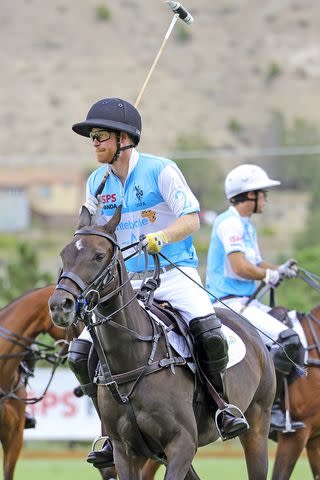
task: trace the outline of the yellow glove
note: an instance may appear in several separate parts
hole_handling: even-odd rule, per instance
[[[159,253],[163,246],[164,245],[168,243],[168,239],[166,235],[163,231],[159,231],[154,233],[150,233],[145,236],[145,239],[148,241],[147,246],[147,252],[151,254],[154,254]]]

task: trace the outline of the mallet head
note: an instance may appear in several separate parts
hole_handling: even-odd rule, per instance
[[[169,0],[165,0],[168,6],[174,13],[179,15],[179,18],[189,25],[193,23],[193,18],[189,12],[178,2]]]

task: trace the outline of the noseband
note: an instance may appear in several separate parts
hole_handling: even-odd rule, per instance
[[[116,277],[117,266],[119,263],[119,254],[120,248],[115,237],[101,231],[93,229],[83,228],[75,232],[73,236],[80,235],[96,235],[105,238],[111,242],[114,248],[113,255],[107,267],[88,285],[75,273],[70,271],[68,272],[62,272],[57,282],[56,290],[63,290],[71,294],[76,301],[78,310],[80,306],[84,306],[89,312],[89,305],[93,302],[96,306],[99,301],[99,290],[103,287],[107,287]],[[76,285],[80,293],[68,285],[60,284],[61,280],[65,278],[71,280],[74,285]],[[91,292],[94,296],[88,301],[87,297]],[[95,295],[96,297],[95,303],[93,301]]]

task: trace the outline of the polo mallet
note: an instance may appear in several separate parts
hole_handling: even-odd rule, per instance
[[[170,36],[173,29],[178,19],[179,18],[187,24],[189,25],[193,23],[193,18],[189,12],[181,5],[181,3],[175,1],[167,0],[166,3],[171,10],[173,11],[174,15],[165,36],[160,48],[150,69],[143,85],[138,95],[134,105],[137,108],[140,103],[142,96],[154,70],[163,51],[167,41]]]
[[[147,85],[156,66],[168,39],[170,36],[175,24],[179,18],[187,24],[189,25],[193,23],[193,18],[189,12],[178,2],[170,0],[166,0],[166,3],[171,10],[173,11],[174,15],[165,36],[160,48],[150,69],[143,85],[138,95],[134,105],[137,108],[140,103],[142,96]],[[108,176],[108,170],[96,192],[95,195],[96,199],[100,193],[101,194]]]
[[[246,301],[242,306],[239,312],[241,315],[243,312],[252,301],[253,300],[255,299],[260,292],[266,285],[266,283],[262,280],[258,286],[255,290]]]

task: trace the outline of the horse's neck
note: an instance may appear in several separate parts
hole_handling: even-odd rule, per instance
[[[320,304],[311,310],[309,314],[304,315],[301,323],[307,339],[308,345],[316,344],[320,344]],[[318,351],[318,355],[320,358],[320,351]]]
[[[113,322],[121,327],[120,328],[110,325],[108,322],[98,330],[113,373],[117,373],[133,369],[146,363],[151,350],[151,342],[137,340],[129,331],[137,333],[144,336],[152,336],[152,328],[149,320],[147,314],[136,299],[130,301],[134,296],[134,292],[130,284],[125,285],[120,294],[116,295],[108,304],[103,306],[99,311],[104,317],[110,317]],[[129,305],[125,306],[129,301]]]
[[[38,334],[41,332],[49,329],[51,322],[50,316],[48,310],[48,297],[42,295],[37,291],[19,299],[0,311],[0,325],[5,328],[18,335],[34,338]]]
[[[6,378],[15,372],[22,358],[18,355],[11,359],[5,358],[4,355],[15,355],[24,350],[24,345],[30,345],[31,342],[18,337],[27,337],[33,339],[41,332],[49,328],[51,321],[48,311],[48,304],[49,290],[45,289],[41,289],[26,295],[18,299],[0,311],[0,357],[2,376]]]

